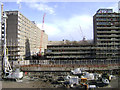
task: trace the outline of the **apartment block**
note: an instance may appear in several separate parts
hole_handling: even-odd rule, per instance
[[[120,58],[120,13],[116,13],[112,11],[114,10],[110,9],[99,9],[96,14],[95,14],[93,18],[94,28],[94,42],[96,46],[96,57],[101,58],[99,59],[112,60],[116,60]]]
[[[6,31],[7,36],[7,40],[8,54],[10,60],[18,60],[24,58],[26,58],[37,53],[39,53],[40,48],[40,44],[41,44],[43,49],[46,49],[47,45],[48,37],[46,33],[42,33],[42,30],[39,29],[35,23],[36,22],[31,21],[18,11],[5,11],[7,15],[8,19],[7,17],[7,33]],[[43,37],[42,39],[41,37],[41,32]]]

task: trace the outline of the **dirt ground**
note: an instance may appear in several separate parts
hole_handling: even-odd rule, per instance
[[[14,81],[1,81],[2,85],[2,88],[56,88],[55,85],[54,85],[49,82],[45,82],[41,80],[37,80],[31,81],[29,79],[25,78],[23,80],[18,82]],[[113,79],[107,87],[104,88],[120,88],[120,77],[116,77],[116,79]]]

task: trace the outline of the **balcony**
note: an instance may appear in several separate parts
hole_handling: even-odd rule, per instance
[[[111,34],[116,33],[114,34],[120,33],[120,31],[113,31],[109,30],[111,31],[97,31],[97,33],[104,33],[102,34],[106,33]]]
[[[47,58],[80,58],[91,57],[88,55],[84,56],[86,55],[82,56],[84,55],[79,56],[73,55],[71,56],[47,56]]]
[[[55,50],[74,50],[87,49],[91,49],[93,47],[52,47],[48,49]]]
[[[97,39],[97,41],[120,41],[120,39]]]
[[[101,19],[96,19],[96,21],[99,21],[103,22],[101,21],[106,22],[117,21],[119,20],[117,19],[112,19],[112,20],[107,18],[103,19],[104,18],[99,18]]]
[[[17,50],[10,50],[10,49],[7,51],[12,52],[19,52],[20,50],[15,49]]]
[[[97,29],[120,29],[119,27],[97,27]]]
[[[97,43],[97,45],[120,45],[119,43]]]
[[[96,17],[111,17],[111,15],[96,15]]]
[[[99,47],[99,48],[96,48],[96,50],[97,52],[104,53],[108,52],[108,50],[111,50],[111,51],[109,51],[110,52],[113,53],[114,51],[118,51],[118,49],[115,48],[115,47],[109,47],[109,48],[108,47]],[[103,52],[101,52],[102,50]],[[104,50],[104,51],[103,50]],[[105,51],[105,52],[104,52]],[[112,52],[111,51],[112,51]]]
[[[102,34],[104,35],[97,35],[97,37],[106,37],[104,38],[108,37],[109,38],[120,37],[120,35],[106,35]]]
[[[96,15],[96,17],[120,17],[119,15]]]
[[[82,51],[76,52],[77,51],[73,52],[47,52],[47,54],[87,54],[92,52],[89,51]]]

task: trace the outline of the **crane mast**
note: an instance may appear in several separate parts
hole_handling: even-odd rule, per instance
[[[43,39],[44,27],[44,21],[46,14],[45,12],[43,16],[42,27],[40,40],[40,47],[39,56],[41,56],[42,52],[42,45]]]
[[[3,12],[3,3],[1,3],[1,20],[2,22]]]
[[[46,14],[45,12],[43,16],[42,26],[42,30],[44,30],[44,21]]]
[[[7,43],[6,37],[7,39],[6,34],[6,22],[7,16],[5,12],[4,13],[2,20],[3,18],[3,22],[1,23],[4,23],[4,46],[3,51],[4,49],[3,58],[3,63],[4,73],[7,73],[12,72],[12,69],[10,64],[8,60],[7,46],[5,45],[7,44],[6,41]]]
[[[7,16],[5,12],[3,12],[3,4],[1,4],[1,24],[2,38],[2,42],[1,40],[2,44],[1,46],[3,46],[2,51],[3,51],[2,64],[2,69],[3,73],[7,73],[12,72],[12,69],[10,64],[8,60],[8,54],[7,56],[8,52],[7,54],[7,48],[6,43],[7,45],[6,41],[7,43],[6,36],[6,22]],[[3,38],[4,38],[4,39],[3,40]]]
[[[83,34],[80,24],[79,26],[82,36],[84,42],[86,38],[85,37]]]
[[[23,76],[23,72],[20,72],[19,68],[18,70],[17,68],[15,72],[14,73],[11,67],[10,62],[8,60],[8,56],[7,41],[7,34],[6,36],[7,32],[6,34],[7,30],[7,20],[8,16],[7,16],[6,12],[3,12],[3,5],[1,5],[1,15],[2,13],[1,18],[1,29],[2,33],[1,31],[2,40],[1,38],[2,42],[2,46],[3,44],[2,51],[3,49],[2,63],[2,78],[5,79],[16,79],[14,80],[21,79]]]

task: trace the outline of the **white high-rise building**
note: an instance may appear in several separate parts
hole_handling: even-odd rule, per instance
[[[32,22],[18,11],[5,11],[7,15],[8,19],[7,17],[7,28],[6,32],[7,36],[6,39],[7,37],[7,45],[9,57],[9,60],[18,60],[23,58],[27,58],[33,55],[36,55],[40,50],[40,48],[42,48],[42,50],[48,49],[47,48],[48,35],[42,30],[38,28],[36,24]],[[3,41],[2,39],[2,43],[3,45]],[[1,37],[3,35],[2,33]],[[42,39],[41,37],[42,34]],[[41,43],[41,47],[40,46]]]

